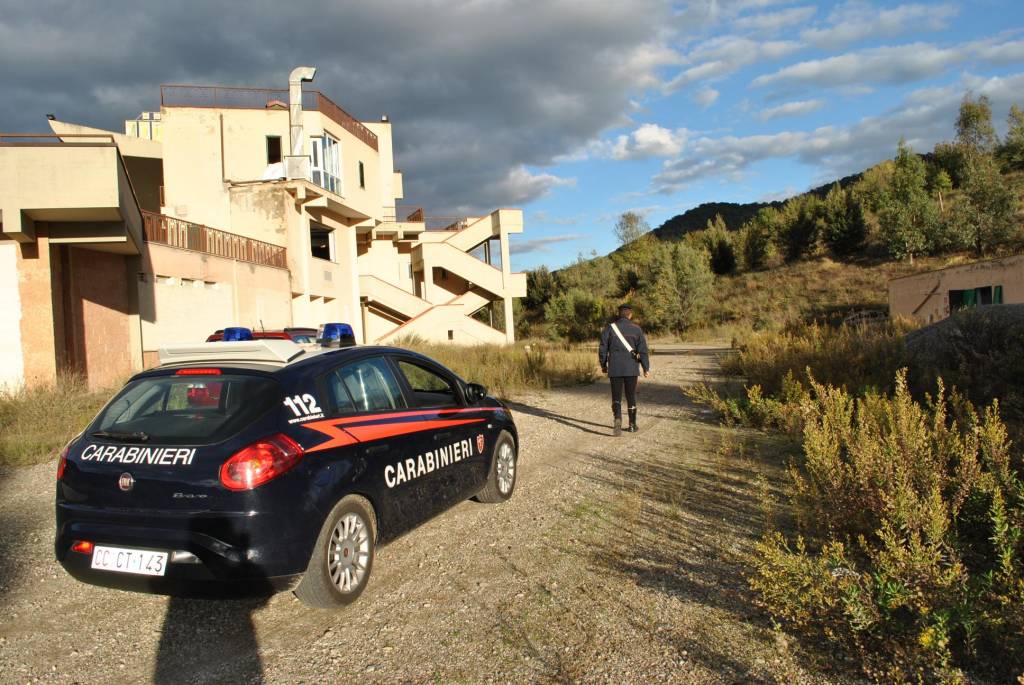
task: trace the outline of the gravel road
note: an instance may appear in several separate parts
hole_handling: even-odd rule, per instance
[[[514,499],[500,506],[465,502],[379,551],[368,590],[356,604],[339,612],[311,611],[286,592],[264,600],[200,601],[119,592],[79,584],[63,573],[52,557],[54,468],[51,464],[0,473],[0,683],[106,683],[338,682],[353,676],[366,683],[479,682],[617,682],[641,683],[838,682],[827,666],[769,626],[747,590],[741,561],[764,525],[758,498],[781,482],[781,470],[686,400],[681,388],[718,368],[714,346],[681,345],[656,348],[652,377],[640,385],[640,434],[611,438],[608,383],[522,395],[512,407],[522,438],[519,481]]]

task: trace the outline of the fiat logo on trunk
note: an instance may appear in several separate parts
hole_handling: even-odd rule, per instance
[[[130,473],[124,472],[126,473],[121,474],[118,480],[118,484],[119,488],[123,491],[130,491],[134,487],[135,481],[133,477]]]

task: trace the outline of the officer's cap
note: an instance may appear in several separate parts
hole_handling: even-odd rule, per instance
[[[622,312],[629,311],[633,311],[633,307],[631,304],[627,303],[623,303],[618,307],[618,311],[621,313]]]

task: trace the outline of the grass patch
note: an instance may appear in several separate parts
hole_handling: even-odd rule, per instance
[[[596,354],[577,346],[547,342],[525,341],[510,346],[499,345],[458,346],[426,342],[417,338],[405,338],[395,342],[397,346],[414,350],[435,359],[454,371],[467,381],[480,383],[486,386],[492,394],[505,398],[522,391],[591,383],[596,380],[598,372]]]
[[[61,374],[53,385],[43,385],[0,391],[0,466],[23,466],[41,463],[55,458],[64,445],[79,433],[98,412],[111,395],[112,389],[90,391],[81,375]]]

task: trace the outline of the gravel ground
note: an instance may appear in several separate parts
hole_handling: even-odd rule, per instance
[[[641,433],[612,439],[607,382],[519,397],[512,409],[522,437],[519,480],[514,498],[503,506],[465,502],[377,552],[370,587],[356,604],[339,612],[311,611],[286,592],[264,600],[226,601],[184,600],[107,590],[74,582],[53,560],[53,464],[0,473],[0,682],[316,683],[355,677],[366,683],[477,682],[825,683],[841,681],[822,656],[814,657],[772,627],[754,605],[743,576],[742,558],[764,525],[759,499],[782,482],[782,470],[731,432],[714,425],[682,394],[682,387],[717,370],[714,346],[659,347],[654,357],[655,373],[640,385]]]

